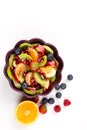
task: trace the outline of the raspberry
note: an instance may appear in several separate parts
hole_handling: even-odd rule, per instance
[[[60,112],[61,110],[61,109],[60,105],[55,105],[54,108],[55,113],[56,112]]]
[[[64,103],[63,101],[64,106],[68,106],[71,105],[71,101],[67,99],[64,99]]]

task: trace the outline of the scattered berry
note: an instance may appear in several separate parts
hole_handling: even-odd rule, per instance
[[[15,48],[14,51],[15,54],[19,55],[21,52],[20,48]]]
[[[49,53],[47,57],[48,60],[51,61],[52,61],[54,57],[53,54]]]
[[[54,108],[55,113],[56,112],[60,112],[61,111],[61,107],[59,105],[55,105]]]
[[[54,98],[49,98],[48,101],[49,104],[54,104],[55,101]]]
[[[64,99],[64,103],[63,101],[64,106],[68,106],[71,105],[71,101],[67,99]]]
[[[62,95],[61,92],[57,92],[56,95],[57,98],[61,98]]]
[[[48,101],[48,99],[44,97],[42,100],[42,104],[46,104]]]
[[[39,97],[37,96],[32,100],[36,103],[39,101]]]
[[[65,89],[66,88],[66,84],[64,83],[63,82],[60,86],[61,89]]]
[[[73,75],[71,74],[70,73],[67,77],[68,80],[72,80],[73,79]]]
[[[21,89],[25,88],[29,87],[28,86],[25,82],[24,83],[23,82],[21,86],[23,88]]]
[[[41,104],[39,107],[39,111],[41,114],[45,114],[47,111],[47,106],[45,104]]]
[[[60,85],[58,85],[54,87],[56,88],[54,89],[59,90],[60,89]]]

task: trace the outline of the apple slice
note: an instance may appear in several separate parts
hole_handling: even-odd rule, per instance
[[[49,78],[53,77],[56,73],[56,69],[51,66],[47,66],[45,67],[41,67],[40,69],[42,73],[44,73],[47,78]]]

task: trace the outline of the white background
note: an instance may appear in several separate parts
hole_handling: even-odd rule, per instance
[[[79,130],[87,130],[87,81],[87,56],[86,58],[87,52],[87,46],[86,48],[87,40],[87,5],[86,0],[0,0],[0,60],[0,116],[0,130],[27,130],[31,129],[32,130],[45,129],[45,130],[49,129],[70,130],[76,129]],[[33,124],[29,126],[23,126],[19,124],[15,121],[14,112],[15,108],[20,101],[22,95],[16,92],[11,89],[8,82],[5,78],[3,72],[3,68],[5,64],[5,56],[8,51],[13,48],[16,42],[23,39],[30,39],[35,37],[40,38],[46,41],[55,45],[59,51],[60,56],[63,58],[64,64],[62,83],[66,81],[67,74],[72,73],[74,77],[74,80],[70,82],[67,82],[67,89],[62,92],[63,95],[61,99],[57,100],[55,104],[57,103],[61,105],[62,109],[60,113],[55,114],[53,111],[53,106],[55,105],[48,106],[48,111],[46,115],[40,115],[39,119]],[[65,98],[69,98],[73,104],[71,106],[66,108],[62,105]],[[53,93],[47,96],[49,97],[55,95]]]

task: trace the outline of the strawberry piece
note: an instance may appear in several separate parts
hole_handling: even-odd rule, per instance
[[[39,111],[41,114],[45,114],[47,111],[47,106],[45,104],[41,104],[39,107]]]
[[[63,101],[64,106],[68,106],[71,105],[71,101],[67,99],[64,99],[64,103]]]
[[[39,97],[37,96],[32,100],[36,103],[39,101]]]
[[[61,109],[60,105],[55,105],[54,108],[55,113],[56,112],[60,112],[61,110]]]
[[[53,60],[51,61],[47,61],[47,64],[45,65],[50,66],[48,65],[55,67],[57,66],[55,61]]]
[[[14,72],[13,75],[13,76],[16,82],[18,83],[19,82],[18,78]]]
[[[38,47],[37,45],[36,49],[38,52],[42,52],[44,54],[46,50],[45,49],[42,45],[38,44]]]

